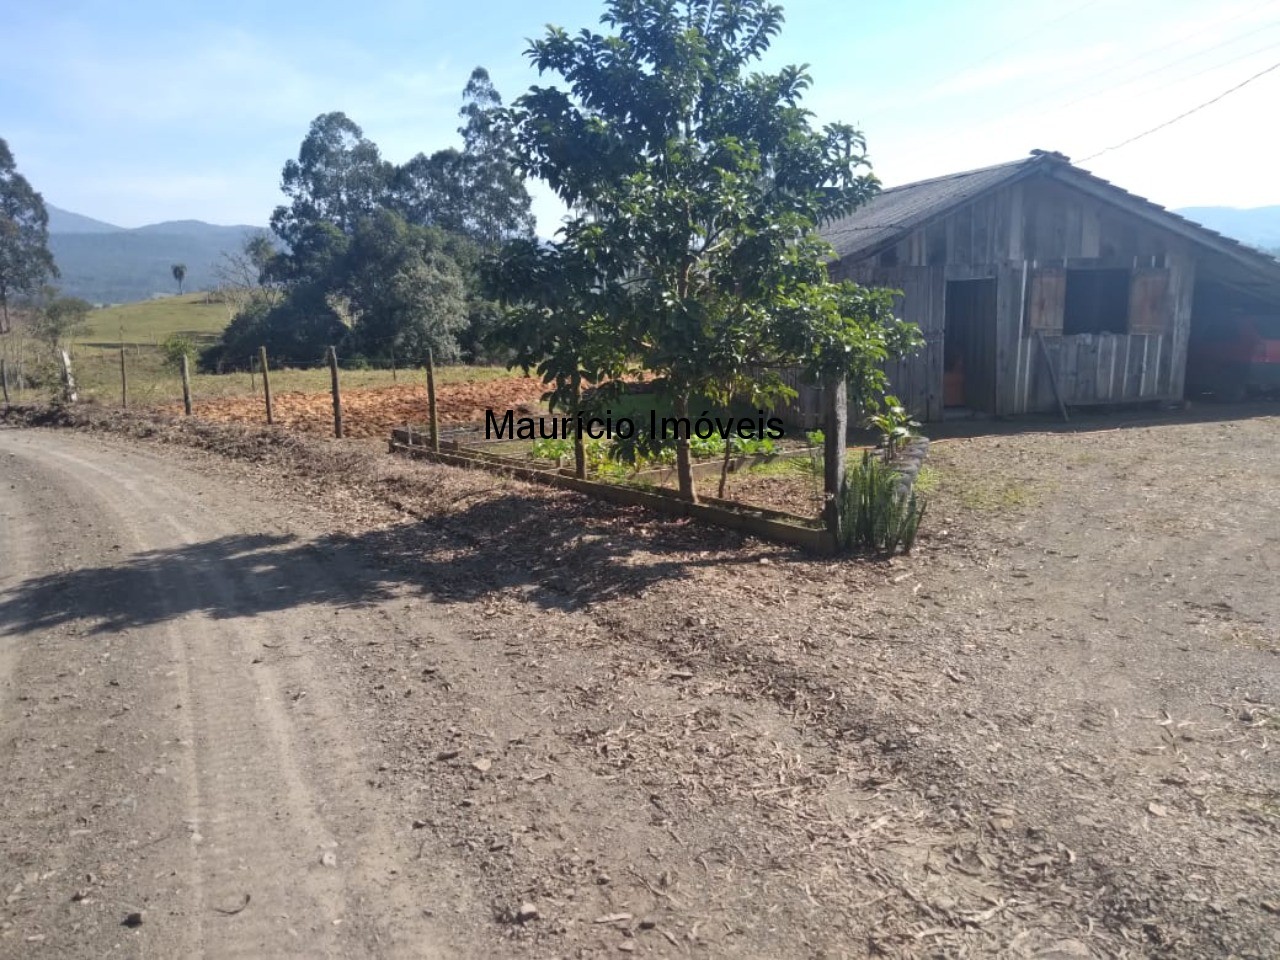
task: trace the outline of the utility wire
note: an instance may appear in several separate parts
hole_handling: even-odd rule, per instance
[[[1243,39],[1272,28],[1274,24],[1198,50],[1113,84],[1102,84],[1083,96],[1078,96],[1064,104],[1047,102],[1061,94],[1077,90],[1080,84],[1076,81],[1053,88],[1049,91],[1031,96],[1002,111],[1001,115],[976,124],[956,125],[923,144],[921,149],[926,150],[947,141],[958,132],[1007,127],[1013,123],[1018,112],[1030,107],[1038,107],[1038,112],[1055,111],[1103,95],[1112,95],[1139,80]],[[1171,41],[1150,48],[1091,74],[1090,81],[1095,81],[1146,60],[1157,54],[1196,38],[1196,33],[1183,33]],[[1213,21],[1204,29],[1216,29],[1234,21],[1250,16],[1274,4],[1276,0],[1264,0],[1257,5],[1228,17]],[[1224,66],[1234,61],[1227,61],[1217,66]]]
[[[1255,74],[1211,99],[1202,103],[1171,119],[1117,144],[1105,148],[1085,158],[1080,162],[1087,162],[1097,157],[1128,145],[1151,134],[1163,129],[1199,111],[1220,101],[1229,95],[1270,73],[1280,69],[1280,61]]]
[[[1260,33],[1280,27],[1280,21],[1269,26],[1230,38],[1214,46],[1193,52],[1176,60],[1164,63],[1145,72],[1123,80],[1119,84],[1098,87],[1079,97],[1056,106],[1052,109],[1059,111],[1101,96],[1112,96],[1144,79],[1163,72],[1173,67],[1244,40],[1253,39]],[[1275,48],[1277,44],[1269,43],[1262,47],[1251,50],[1239,56],[1212,64],[1194,73],[1177,78],[1171,82],[1184,82],[1209,72],[1229,66]],[[1162,87],[1158,85],[1128,96],[1139,96]]]

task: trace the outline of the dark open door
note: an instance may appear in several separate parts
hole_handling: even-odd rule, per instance
[[[949,387],[948,402],[961,401],[964,406],[987,413],[995,413],[996,392],[996,281],[993,277],[975,280],[949,281],[946,285],[944,355],[944,376]]]

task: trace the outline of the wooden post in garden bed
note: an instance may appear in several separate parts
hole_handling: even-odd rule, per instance
[[[430,437],[431,449],[437,453],[440,449],[440,436],[435,386],[433,351],[428,347],[426,368],[428,396]]]
[[[121,402],[122,409],[127,409],[127,383],[126,360],[126,354],[125,347],[122,342],[119,352],[119,362],[121,386],[122,404]]]
[[[834,537],[838,537],[840,528],[841,495],[846,469],[846,453],[848,422],[847,382],[842,378],[837,382],[830,382],[824,385],[824,510],[823,515],[828,532]]]

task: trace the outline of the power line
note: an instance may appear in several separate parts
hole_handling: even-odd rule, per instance
[[[1059,95],[1077,90],[1081,83],[1076,80],[1027,97],[1002,111],[1001,115],[975,124],[958,124],[926,142],[920,148],[927,150],[946,141],[959,132],[1006,127],[1013,123],[1016,116],[1027,107],[1036,107],[1040,113],[1061,111],[1066,107],[1103,95],[1114,96],[1116,92],[1144,78],[1223,47],[1274,28],[1273,24],[1200,49],[1162,64],[1141,74],[1122,79],[1117,83],[1097,85],[1088,93],[1063,103],[1052,102]],[[1148,48],[1137,54],[1093,72],[1087,82],[1091,83],[1149,59],[1157,54],[1196,38],[1206,30],[1216,30],[1234,21],[1251,16],[1261,10],[1274,4],[1276,0],[1264,0],[1261,3],[1228,17],[1216,19],[1197,32],[1183,32],[1171,41]]]
[[[1203,109],[1216,103],[1260,78],[1280,68],[1280,61],[1255,74],[1211,99],[1202,103],[1179,115],[1169,120],[1119,143],[1104,149],[1084,158],[1081,163],[1086,162],[1109,152],[1119,149],[1175,123]]]
[[[1254,39],[1260,33],[1280,27],[1280,21],[1258,30],[1253,30],[1225,40],[1211,47],[1195,51],[1179,59],[1164,63],[1145,72],[1128,78],[1115,85],[1098,87],[1088,93],[1052,108],[1059,111],[1100,96],[1114,96],[1117,91],[1127,88],[1142,80],[1165,71],[1173,67],[1244,40]],[[1184,82],[1206,73],[1229,66],[1275,48],[1278,44],[1269,44],[1249,51],[1240,56],[1218,62],[1189,75],[1176,78],[1173,82]],[[1160,88],[1160,86],[1149,88],[1136,95]]]

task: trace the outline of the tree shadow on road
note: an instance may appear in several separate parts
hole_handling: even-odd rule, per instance
[[[797,551],[763,544],[744,550],[740,535],[689,522],[658,518],[644,509],[603,506],[576,495],[505,493],[447,515],[353,535],[332,535],[313,540],[268,534],[233,535],[199,543],[136,553],[113,563],[57,572],[28,579],[0,591],[0,636],[79,625],[91,635],[139,627],[196,614],[224,620],[308,606],[347,607],[369,605],[407,594],[424,596],[444,604],[473,601],[510,590],[545,608],[572,609],[642,593],[661,580],[688,576],[701,566],[754,565],[765,555],[777,562],[809,560]]]

